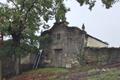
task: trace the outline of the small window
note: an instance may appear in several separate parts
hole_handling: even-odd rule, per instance
[[[58,33],[57,36],[57,40],[60,40],[60,33]]]
[[[62,53],[62,49],[56,49],[54,50],[56,54],[58,54]]]

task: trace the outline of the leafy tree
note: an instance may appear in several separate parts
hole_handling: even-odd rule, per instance
[[[6,53],[7,55],[11,53],[11,55],[15,55],[16,59],[16,74],[20,73],[19,72],[18,67],[19,69],[19,60],[18,60],[20,56],[24,54],[29,52],[29,53],[37,50],[38,46],[39,36],[36,35],[36,32],[39,31],[43,23],[44,25],[49,20],[55,17],[57,21],[59,21],[64,20],[65,16],[65,14],[67,11],[64,4],[63,5],[63,0],[7,0],[8,3],[6,4],[0,3],[0,32],[4,33],[4,35],[9,36],[11,36],[11,40],[10,40],[7,42],[4,43],[8,46],[4,46],[4,49],[1,48],[1,54],[3,51],[4,55]],[[9,44],[6,43],[11,43]]]

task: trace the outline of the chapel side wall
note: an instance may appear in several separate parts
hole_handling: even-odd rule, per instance
[[[88,47],[98,47],[99,48],[104,47],[108,47],[108,45],[104,43],[102,43],[102,42],[90,37],[88,37],[87,46]]]
[[[87,64],[95,64],[93,65],[98,64],[103,65],[107,64],[120,63],[120,48],[85,48],[85,53],[84,51],[85,56],[85,60]]]

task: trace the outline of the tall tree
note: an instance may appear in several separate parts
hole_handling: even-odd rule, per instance
[[[11,37],[11,41],[8,42],[12,43],[10,45],[12,49],[10,49],[12,53],[11,55],[13,55],[18,58],[16,58],[16,64],[15,68],[16,70],[16,74],[20,73],[19,72],[19,66],[20,60],[19,60],[21,55],[29,49],[26,49],[26,46],[30,46],[32,50],[28,50],[31,51],[33,51],[33,48],[37,48],[38,44],[37,46],[38,36],[37,37],[36,33],[41,27],[41,26],[49,20],[55,17],[56,17],[56,20],[59,21],[64,20],[65,16],[65,14],[67,11],[64,4],[63,5],[63,0],[7,0],[7,4],[0,3],[0,32],[2,32],[5,34],[3,35],[9,36]]]

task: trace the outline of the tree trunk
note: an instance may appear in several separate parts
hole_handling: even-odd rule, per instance
[[[20,57],[16,57],[15,61],[16,59],[15,64],[15,73],[16,75],[20,74]]]
[[[2,80],[2,61],[0,59],[0,80]]]
[[[80,54],[80,63],[81,65],[85,65],[85,56],[84,49],[86,46],[86,33],[83,29],[82,38],[81,36],[81,41]]]
[[[15,73],[16,75],[20,74],[20,55],[17,55],[16,48],[20,46],[20,32],[19,34],[13,33],[15,34],[12,34],[13,41],[14,51],[15,59],[15,63],[14,67],[15,69]]]

